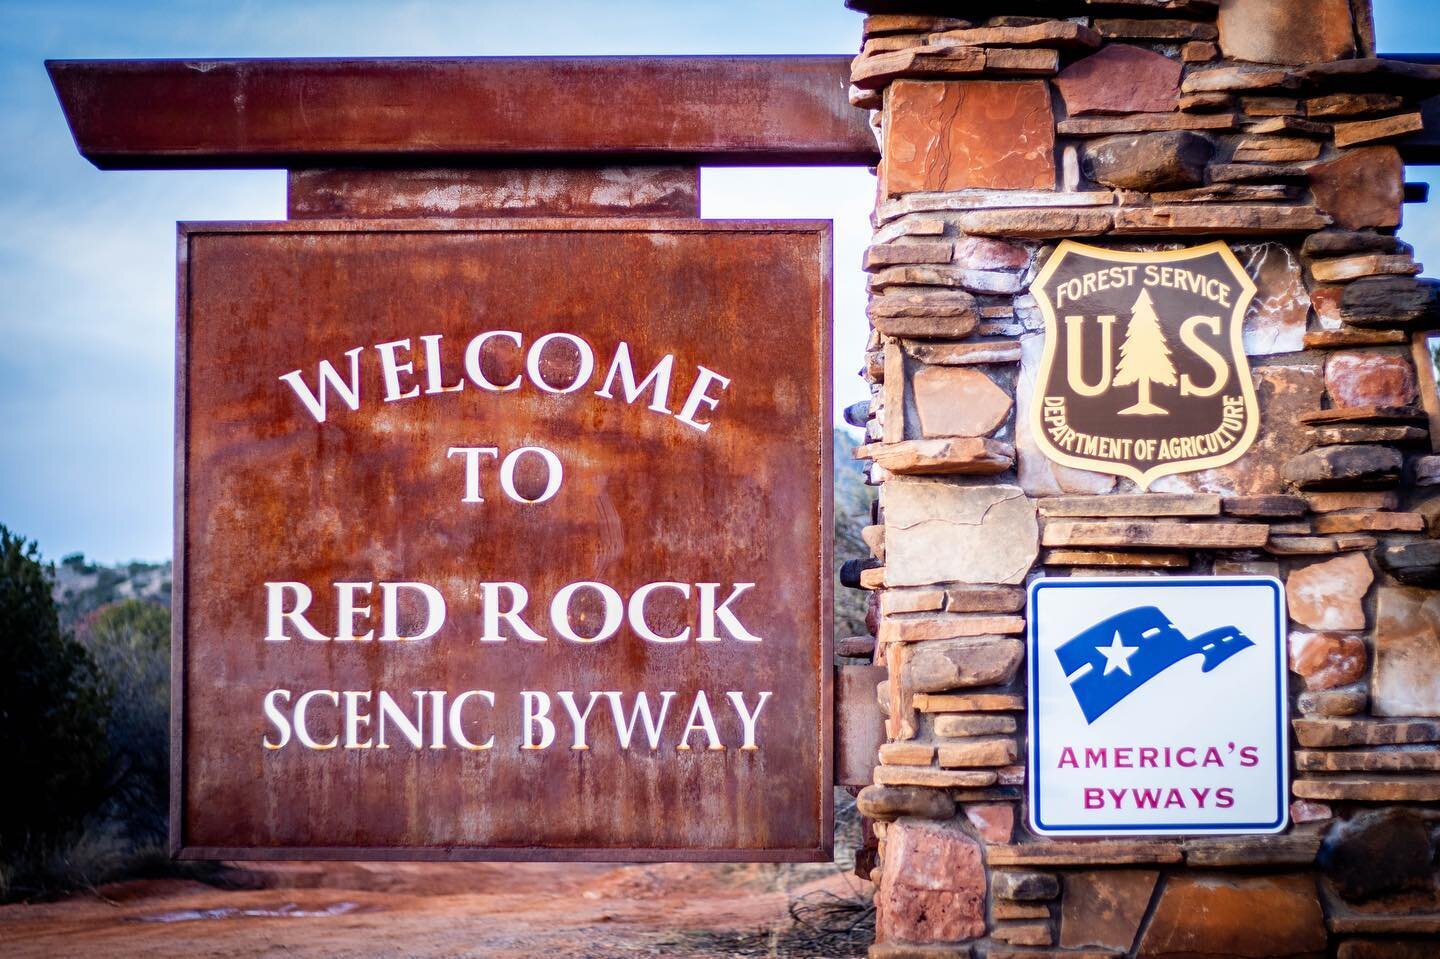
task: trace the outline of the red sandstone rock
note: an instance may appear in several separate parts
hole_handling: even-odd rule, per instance
[[[1410,133],[1418,132],[1424,128],[1423,116],[1419,111],[1387,117],[1335,124],[1334,142],[1338,149],[1361,144],[1394,139]]]
[[[870,785],[861,790],[856,797],[856,804],[862,815],[872,820],[887,821],[904,816],[925,819],[948,820],[954,816],[955,804],[947,792],[919,787],[897,787]]]
[[[1247,65],[1219,66],[1193,72],[1182,81],[1182,93],[1265,91],[1291,90],[1298,87],[1298,82],[1291,71]]]
[[[916,692],[936,692],[960,688],[1008,683],[1014,677],[1023,656],[1023,646],[1020,640],[989,635],[975,637],[921,641],[906,661],[902,672],[906,688]],[[896,638],[907,639],[923,634],[912,631],[898,634]],[[942,619],[937,621],[942,627],[946,621]],[[1006,763],[989,763],[986,765],[1002,765]]]
[[[1281,876],[1249,878],[1180,874],[1169,878],[1137,953],[1142,956],[1276,957],[1322,952],[1327,946],[1327,932],[1313,876]]]
[[[887,581],[891,587],[951,582],[1018,584],[1022,582],[1037,554],[1038,527],[1035,508],[1018,487],[1001,485],[959,485],[937,480],[889,481],[882,492],[886,525]]]
[[[1201,114],[1168,112],[1070,118],[1056,124],[1057,132],[1065,136],[1088,137],[1093,136],[1186,130],[1191,131],[1228,131],[1234,129],[1236,121],[1232,114],[1224,113]]]
[[[1296,797],[1347,802],[1392,803],[1440,803],[1440,779],[1433,774],[1397,775],[1390,774],[1372,775],[1352,774],[1317,777],[1303,776],[1292,781],[1292,792]],[[1424,931],[1440,931],[1440,922],[1427,927]],[[1402,926],[1391,926],[1389,930],[1397,932],[1411,931]]]
[[[1342,152],[1336,159],[1318,164],[1310,169],[1311,185],[1316,204],[1322,211],[1330,215],[1337,226],[1347,230],[1356,230],[1368,227],[1394,228],[1400,224],[1403,195],[1404,171],[1399,153],[1394,147],[1370,147]]]
[[[1376,716],[1440,716],[1440,594],[1429,590],[1387,586],[1380,589],[1377,604],[1377,623],[1375,639],[1375,665],[1372,683],[1372,710]]]
[[[1302,254],[1312,257],[1331,257],[1367,253],[1396,254],[1413,254],[1413,247],[1393,235],[1364,231],[1326,230],[1306,237],[1302,244]]]
[[[1321,837],[1312,833],[1275,836],[1204,838],[1189,839],[1184,843],[1186,867],[1225,869],[1290,865],[1306,867],[1314,862],[1321,842]]]
[[[1257,292],[1245,320],[1243,333],[1245,353],[1254,356],[1300,351],[1303,347],[1311,300],[1305,286],[1298,258],[1291,248],[1271,242],[1243,251],[1243,267],[1256,283]]]
[[[1303,137],[1258,136],[1243,140],[1239,143],[1232,156],[1233,162],[1281,162],[1306,161],[1318,158],[1322,146],[1314,140]]]
[[[1340,513],[1315,518],[1313,532],[1322,534],[1374,533],[1381,532],[1424,532],[1426,524],[1424,514],[1413,512],[1370,511],[1366,512]],[[1327,434],[1338,434],[1341,442],[1351,442],[1346,431],[1353,431],[1359,442],[1393,442],[1423,438],[1426,431],[1414,429],[1413,434],[1403,427],[1336,427],[1315,429],[1317,439],[1328,439]]]
[[[970,368],[937,366],[923,369],[915,374],[912,381],[912,392],[924,437],[962,436],[973,437],[989,435],[1006,422],[1013,404],[1011,397],[983,372]]]
[[[1440,722],[1428,719],[1382,721],[1363,719],[1332,719],[1300,720],[1292,720],[1295,737],[1301,746],[1318,749],[1345,746],[1401,745],[1423,743],[1440,743]]]
[[[1375,577],[1366,556],[1350,554],[1292,571],[1286,583],[1287,602],[1290,619],[1316,630],[1360,630],[1366,627],[1366,618],[1361,603]]]
[[[1216,38],[1216,28],[1210,24],[1180,19],[1097,18],[1094,22],[1096,32],[1107,38],[1127,38],[1157,40],[1212,40]]]
[[[991,931],[991,939],[1019,946],[1049,946],[1054,942],[1049,924],[1045,922],[1016,922],[1014,923],[997,923]],[[996,959],[1003,959],[1004,954],[995,949],[987,955]]]
[[[1380,58],[1372,56],[1326,63],[1313,63],[1294,72],[1299,81],[1319,88],[1382,89],[1397,93],[1406,93],[1413,97],[1428,96],[1440,80],[1440,71],[1435,66]]]
[[[937,751],[937,762],[940,767],[946,769],[1013,767],[1018,758],[1018,746],[1013,738],[1000,736],[967,738],[954,743],[942,744]]]
[[[1290,805],[1290,812],[1292,823],[1299,824],[1323,821],[1333,818],[1333,810],[1326,804],[1301,800],[1295,800]]]
[[[1366,940],[1356,939],[1348,940],[1340,944],[1337,953],[1338,959],[1434,959],[1435,943],[1433,938],[1425,941],[1418,939],[1370,939]]]
[[[1061,888],[1057,877],[1049,873],[1011,871],[1006,870],[992,873],[992,897],[998,900],[1017,901],[1039,901],[1055,899],[1059,896]]]
[[[1204,182],[1206,166],[1214,152],[1213,143],[1201,134],[1188,131],[1173,131],[1125,136],[1111,137],[1086,145],[1082,157],[1082,167],[1089,178],[1099,184],[1146,192],[1173,190],[1197,185]]]
[[[1341,92],[1308,99],[1305,105],[1305,114],[1311,118],[1356,117],[1356,116],[1393,113],[1403,108],[1405,101],[1402,96],[1388,93],[1349,93]]]
[[[925,77],[940,78],[977,75],[983,72],[986,66],[985,53],[979,49],[953,47],[911,46],[903,49],[862,55],[855,58],[851,66],[851,83],[859,90],[879,90],[900,77]]]
[[[1301,64],[1347,58],[1354,54],[1354,38],[1350,0],[1226,0],[1220,7],[1218,22],[1220,47],[1225,56],[1232,59],[1264,63]]]
[[[977,303],[972,295],[963,291],[950,290],[936,291],[927,290],[923,292],[894,292],[872,297],[867,308],[867,314],[878,331],[890,336],[955,339],[967,336],[975,327],[978,317]]]
[[[1087,26],[1063,20],[1049,20],[1041,18],[1021,23],[998,24],[992,23],[984,27],[944,31],[931,36],[931,42],[938,46],[947,47],[958,45],[1006,48],[1023,48],[1030,47],[1080,49],[1098,47],[1101,41],[1101,37]]]
[[[1290,117],[1298,115],[1303,112],[1300,102],[1296,98],[1275,96],[1249,96],[1241,98],[1241,111],[1248,117]]]
[[[1180,64],[1160,54],[1138,47],[1125,44],[1111,44],[1092,55],[1074,63],[1058,74],[1054,80],[1070,116],[1094,113],[1165,113],[1177,108],[1182,68]]]
[[[981,803],[979,804],[968,804],[964,807],[965,815],[982,839],[991,844],[1008,844],[1012,838],[1015,814],[1015,806],[1011,803]]]
[[[1233,235],[1262,235],[1311,232],[1329,225],[1329,218],[1310,205],[1215,203],[1211,204],[1175,204],[1145,207],[1122,207],[1115,212],[1114,229],[1115,234],[1146,234],[1205,235],[1228,232]]]
[[[1337,330],[1319,329],[1306,332],[1305,343],[1306,348],[1329,349],[1385,345],[1399,345],[1408,341],[1409,337],[1403,330],[1367,330],[1350,328]],[[1405,438],[1398,436],[1392,436],[1379,441],[1390,442]]]
[[[1051,76],[1059,70],[1060,56],[1059,51],[1051,49],[989,47],[985,54],[985,73],[992,75],[1023,76]]]
[[[1042,453],[1031,431],[1029,405],[1034,402],[1036,380],[1043,352],[1044,338],[1040,336],[1026,336],[1021,341],[1022,355],[1020,375],[1017,385],[1016,444],[1018,460],[1018,480],[1025,493],[1033,497],[1070,493],[1106,493],[1116,485],[1116,478],[1111,475],[1072,468],[1055,463]]]
[[[1342,633],[1295,631],[1289,635],[1289,658],[1290,670],[1304,678],[1306,690],[1326,690],[1356,682],[1364,676],[1368,660],[1367,650],[1364,641],[1359,637]]]
[[[1366,278],[1385,276],[1413,277],[1421,272],[1422,266],[1408,254],[1393,255],[1375,254],[1365,254],[1347,257],[1314,261],[1311,265],[1312,275],[1317,282],[1332,283],[1344,283]]]
[[[868,444],[857,448],[855,457],[871,460],[881,468],[897,474],[926,476],[935,475],[991,475],[1004,472],[1013,466],[1015,453],[1013,445],[985,438],[957,437],[942,439],[926,439]]]
[[[1126,952],[1130,950],[1158,880],[1158,872],[1144,870],[1117,870],[1071,874],[1065,878],[1065,893],[1062,903],[1061,947],[1096,946]]]
[[[1354,716],[1364,712],[1368,706],[1369,698],[1366,688],[1362,683],[1330,690],[1304,691],[1297,698],[1297,707],[1302,715],[1309,717],[1337,717]]]
[[[946,240],[914,240],[907,242],[893,242],[874,245],[867,249],[863,261],[863,268],[868,271],[895,265],[936,264],[947,264],[952,261],[954,253],[953,244]]]
[[[875,898],[877,912],[876,941],[944,942],[974,938],[984,934],[986,881],[979,844],[959,829],[958,824],[900,819],[890,825],[886,837],[886,855],[880,885]]]
[[[893,14],[877,14],[866,17],[862,25],[862,36],[867,37],[903,33],[930,33],[944,30],[963,29],[971,26],[969,22],[951,18],[923,15]]]
[[[1333,353],[1327,358],[1325,369],[1326,388],[1334,407],[1387,406],[1406,406],[1412,403],[1416,396],[1415,372],[1410,360],[1405,356],[1375,351],[1350,351]]]
[[[1322,329],[1331,330],[1338,330],[1345,324],[1340,312],[1341,303],[1345,290],[1344,286],[1326,286],[1314,288],[1311,292],[1311,302]]]
[[[1184,44],[1181,48],[1181,58],[1187,63],[1210,62],[1218,57],[1218,48],[1215,43],[1207,41],[1191,41]]]
[[[953,261],[955,265],[970,270],[998,270],[1023,269],[1030,264],[1031,252],[1026,247],[1001,240],[983,237],[963,237],[954,246]]]
[[[1012,208],[1008,209],[980,209],[963,212],[958,215],[957,224],[965,233],[990,236],[1021,237],[1032,239],[1068,238],[1100,235],[1112,229],[1116,215],[1107,209]]]
[[[1400,450],[1387,446],[1357,444],[1318,447],[1284,462],[1281,473],[1285,481],[1304,491],[1345,489],[1391,485],[1399,480],[1404,458]],[[1361,411],[1370,411],[1378,408],[1365,406]],[[1366,542],[1362,548],[1370,548],[1374,542]]]
[[[922,191],[955,191],[969,188],[1050,190],[1056,188],[1053,119],[1048,84],[1035,81],[1013,82],[973,81],[924,82],[900,80],[892,84],[886,94],[884,189],[889,196]]]
[[[973,959],[974,954],[970,944],[922,944],[899,942],[872,945],[868,951],[868,959]],[[1092,957],[1077,957],[1077,959],[1092,959]]]
[[[1298,366],[1263,366],[1252,370],[1261,417],[1259,435],[1250,450],[1236,462],[1218,469],[1161,478],[1151,488],[1156,492],[1217,492],[1227,496],[1287,493],[1282,473],[1284,464],[1307,449],[1309,439],[1295,425],[1301,415],[1319,409],[1324,386],[1319,366]],[[1021,478],[1024,485],[1024,445],[1020,447]]]

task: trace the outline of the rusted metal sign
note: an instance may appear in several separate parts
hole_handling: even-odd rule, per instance
[[[1242,342],[1242,322],[1256,288],[1225,243],[1217,242],[1182,250],[1158,252],[1121,251],[1063,241],[1036,278],[1033,288],[1046,322],[1045,348],[1032,411],[1032,429],[1044,454],[1063,465],[1119,475],[1134,480],[1143,490],[1161,476],[1230,464],[1246,452],[1258,433],[1258,406]]]
[[[177,652],[172,846],[188,858],[617,859],[809,860],[831,855],[829,223],[529,219],[203,224],[181,226],[177,458]]]

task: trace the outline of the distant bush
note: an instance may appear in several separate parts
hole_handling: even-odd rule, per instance
[[[98,807],[105,794],[107,771],[106,721],[109,713],[109,691],[89,653],[61,629],[52,593],[53,572],[41,565],[35,543],[18,538],[0,524],[0,769],[4,770],[6,786],[0,793],[0,891],[34,868],[79,831],[86,816]]]
[[[150,563],[137,561],[115,565],[100,564],[87,560],[82,552],[67,554],[55,570],[55,597],[62,627],[78,628],[93,614],[109,605],[129,599],[136,599],[164,607],[169,607],[172,583],[170,562]]]
[[[137,845],[162,842],[166,834],[168,810],[170,615],[166,607],[130,598],[103,608],[89,616],[77,629],[77,638],[96,663],[112,690],[112,706],[107,731],[109,750],[106,814]]]
[[[871,505],[875,494],[865,483],[863,473],[853,456],[857,443],[847,431],[837,428],[834,432],[834,562],[837,578],[840,565],[847,560],[869,558],[872,553],[861,537],[861,530],[871,523]],[[835,589],[834,637],[839,638],[866,634],[865,619],[869,593],[839,586],[837,581]]]

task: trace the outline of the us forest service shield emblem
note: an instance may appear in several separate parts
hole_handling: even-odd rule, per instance
[[[1063,465],[1127,477],[1144,489],[1161,476],[1222,466],[1239,458],[1256,438],[1259,411],[1242,343],[1242,321],[1257,288],[1224,242],[1167,252],[1127,252],[1063,241],[1038,275],[1032,287],[1046,322],[1045,345],[1030,426],[1044,455]]]

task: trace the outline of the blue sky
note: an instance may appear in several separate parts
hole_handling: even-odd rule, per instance
[[[858,46],[860,18],[837,0],[545,0],[533,3],[406,0],[250,0],[167,2],[0,0],[0,224],[0,423],[0,523],[39,542],[48,558],[79,550],[102,561],[169,558],[171,550],[175,220],[283,218],[284,182],[281,172],[98,172],[76,154],[43,68],[45,58],[851,52]],[[866,396],[857,376],[865,335],[863,276],[859,270],[875,181],[864,169],[716,170],[703,174],[703,215],[710,217],[822,217],[836,220],[836,407]],[[1382,51],[1440,51],[1440,27],[1432,0],[1375,0]],[[1409,206],[1404,235],[1440,267],[1440,215]],[[1429,170],[1413,170],[1411,179],[1430,178]]]

